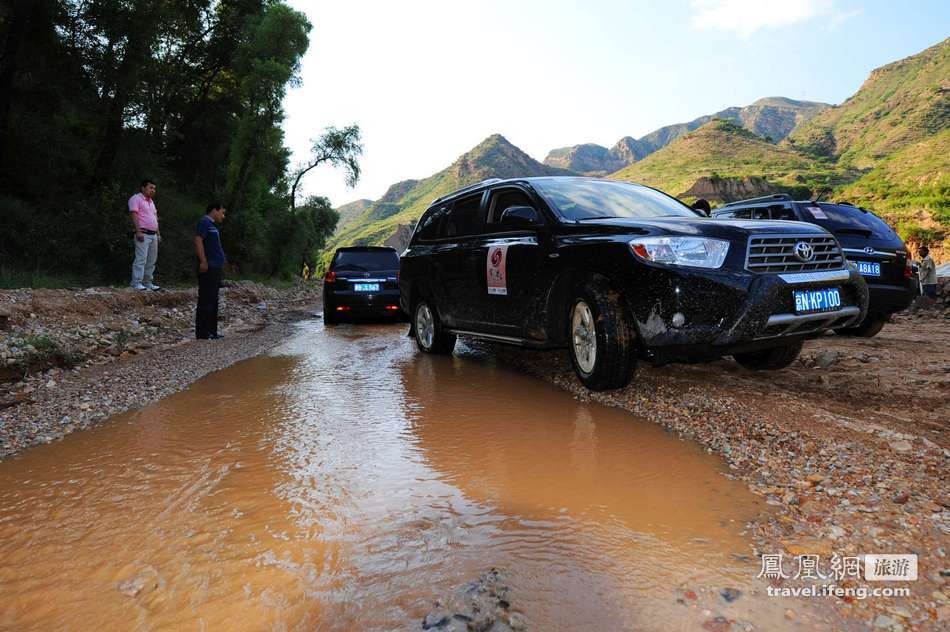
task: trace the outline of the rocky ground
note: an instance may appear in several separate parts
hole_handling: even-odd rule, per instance
[[[534,352],[498,346],[496,356],[584,398],[631,411],[698,442],[726,459],[731,474],[767,500],[773,510],[748,526],[758,554],[784,553],[787,559],[800,554],[853,556],[868,553],[917,553],[920,561],[920,580],[909,583],[911,598],[834,598],[839,613],[862,627],[893,630],[950,628],[950,287],[944,285],[941,299],[897,317],[877,337],[868,339],[829,335],[808,342],[797,364],[773,374],[749,372],[728,359],[705,365],[641,366],[631,386],[618,391],[594,394],[579,386],[564,352]],[[294,320],[311,316],[320,292],[312,285],[280,290],[242,281],[222,291],[221,318],[223,341],[193,340],[193,289],[141,293],[118,289],[0,291],[0,459],[36,443],[50,442],[127,409],[142,406],[178,390],[207,373],[269,349],[287,334]],[[518,629],[524,622],[508,615],[505,587],[496,572],[440,601],[425,622],[430,628],[461,627],[482,619],[489,629]],[[728,621],[713,617],[709,629],[739,629]],[[802,585],[790,579],[772,582],[779,587]],[[847,579],[838,585],[867,585],[863,580]],[[683,604],[691,606],[691,590],[684,590]]]
[[[950,629],[950,394],[950,287],[943,285],[941,302],[927,301],[919,308],[896,317],[874,339],[829,335],[808,342],[797,364],[778,372],[750,372],[728,359],[705,365],[640,366],[631,385],[619,391],[592,393],[579,385],[565,352],[534,352],[497,346],[498,357],[583,398],[627,410],[698,442],[726,459],[732,477],[745,481],[752,492],[765,497],[774,510],[748,526],[758,554],[783,553],[786,573],[792,576],[794,555],[818,554],[827,574],[831,555],[854,556],[871,553],[916,553],[919,557],[919,581],[903,583],[880,583],[848,578],[838,586],[910,587],[911,597],[832,598],[840,614],[866,628],[894,630]],[[782,579],[771,583],[778,587],[802,586],[799,581]],[[721,620],[717,629],[735,629]]]
[[[48,290],[0,290],[0,459],[32,445],[50,442],[120,412],[147,404],[183,388],[207,373],[268,350],[287,334],[290,323],[313,312],[306,307],[319,302],[319,289],[311,284],[281,290],[250,282],[236,282],[221,290],[219,331],[226,337],[212,342],[194,340],[195,289],[137,292],[127,289],[103,288]]]

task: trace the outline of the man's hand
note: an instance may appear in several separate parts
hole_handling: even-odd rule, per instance
[[[199,264],[199,272],[204,273],[208,271],[208,266],[207,261],[201,261]]]
[[[137,230],[135,234],[135,239],[140,242],[144,242],[144,234],[141,230]]]

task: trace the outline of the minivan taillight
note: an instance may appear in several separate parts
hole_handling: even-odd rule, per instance
[[[336,278],[336,274],[335,271],[331,270],[329,271],[328,271],[324,279],[324,282],[330,284],[335,283]]]

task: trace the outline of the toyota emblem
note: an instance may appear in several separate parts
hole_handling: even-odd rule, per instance
[[[866,254],[873,254],[875,253],[875,249],[872,247],[866,247],[865,246],[864,251]]]
[[[813,260],[815,255],[813,247],[808,242],[799,242],[795,244],[794,251],[797,258],[803,262],[808,262]]]

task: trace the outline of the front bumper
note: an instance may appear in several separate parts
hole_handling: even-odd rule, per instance
[[[642,279],[631,283],[624,294],[630,311],[635,317],[643,348],[658,352],[662,350],[677,357],[692,355],[715,357],[750,348],[772,346],[783,338],[797,337],[860,322],[868,310],[868,288],[860,274],[849,269],[823,272],[776,274],[651,268],[646,283]],[[836,311],[800,315],[795,313],[793,290],[830,288],[837,287],[841,290],[842,306]],[[674,317],[681,314],[682,324],[674,325]]]

